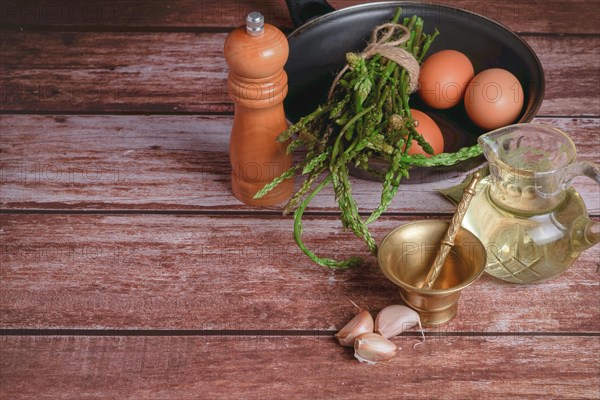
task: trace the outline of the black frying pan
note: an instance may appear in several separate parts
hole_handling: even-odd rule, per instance
[[[476,74],[485,69],[496,67],[507,69],[518,78],[524,88],[525,106],[517,122],[529,122],[536,115],[544,96],[544,77],[541,64],[534,52],[521,38],[502,25],[480,15],[452,7],[414,2],[394,1],[364,4],[334,11],[332,7],[323,0],[286,0],[292,20],[297,27],[288,37],[290,54],[285,68],[288,74],[289,91],[284,104],[287,118],[292,122],[313,111],[317,105],[325,101],[327,92],[337,71],[344,65],[346,52],[363,50],[372,30],[376,25],[389,21],[397,7],[402,7],[402,16],[420,15],[425,21],[425,32],[432,32],[436,28],[441,32],[429,50],[428,55],[444,49],[455,49],[467,55],[473,63]],[[427,113],[437,122],[445,136],[445,152],[453,152],[463,147],[475,144],[478,136],[485,132],[469,121],[461,104],[449,110],[436,110],[427,108],[414,93],[411,97],[411,106]]]

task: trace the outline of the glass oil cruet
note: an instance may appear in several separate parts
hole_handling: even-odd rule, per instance
[[[577,162],[575,145],[564,132],[549,126],[537,124],[518,124],[505,127],[480,136],[478,140],[489,163],[490,174],[479,183],[476,194],[461,225],[474,233],[487,248],[487,272],[497,278],[514,283],[531,283],[556,276],[570,267],[582,252],[600,241],[600,224],[589,219],[585,205],[577,191],[571,187],[571,180],[577,176],[588,176],[600,184],[600,166],[590,162]]]

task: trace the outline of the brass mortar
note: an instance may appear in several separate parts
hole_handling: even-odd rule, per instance
[[[420,314],[422,324],[428,327],[439,326],[448,322],[456,315],[461,291],[473,283],[483,273],[486,263],[486,252],[484,246],[479,239],[466,229],[461,228],[456,236],[455,243],[432,289],[418,288],[424,282],[438,251],[440,243],[449,227],[449,222],[437,220],[428,220],[409,223],[395,229],[384,238],[379,247],[377,258],[381,271],[400,288],[400,294],[405,303]]]

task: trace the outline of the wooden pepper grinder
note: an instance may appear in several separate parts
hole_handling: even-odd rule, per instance
[[[230,141],[230,160],[232,168],[232,191],[237,198],[246,204],[258,206],[268,206],[280,203],[291,196],[293,189],[293,180],[289,179],[279,185],[260,199],[252,199],[256,192],[288,169],[291,163],[291,155],[286,154],[287,143],[278,143],[276,138],[287,126],[282,103],[287,93],[287,75],[283,69],[288,57],[289,50],[287,40],[283,33],[275,27],[265,23],[262,14],[253,11],[246,17],[246,25],[231,32],[224,45],[224,55],[230,70],[228,78],[228,94],[235,104],[234,118]]]

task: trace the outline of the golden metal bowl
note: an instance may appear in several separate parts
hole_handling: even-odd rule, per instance
[[[461,228],[456,236],[455,244],[447,258],[441,272],[431,290],[418,288],[424,281],[436,256],[443,238],[449,226],[449,222],[437,220],[428,220],[408,223],[390,232],[380,244],[377,257],[380,270],[400,288],[400,295],[407,305],[419,312],[422,324],[429,327],[442,325],[450,321],[457,314],[458,300],[462,290],[473,283],[483,273],[486,263],[486,252],[484,246],[479,239],[466,229]]]

